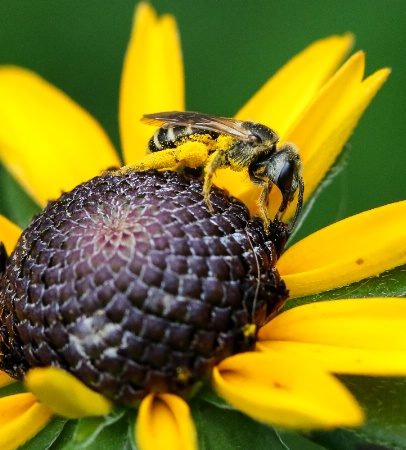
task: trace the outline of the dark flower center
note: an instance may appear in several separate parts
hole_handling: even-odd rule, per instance
[[[262,221],[251,219],[245,206],[218,189],[212,189],[211,197],[214,213],[208,211],[202,196],[202,183],[173,172],[147,171],[119,177],[110,175],[94,178],[49,204],[24,232],[3,270],[0,280],[0,368],[19,379],[32,367],[53,365],[68,370],[90,387],[119,403],[134,404],[149,392],[172,392],[186,397],[210,375],[213,366],[226,357],[253,348],[257,330],[283,303],[288,293],[274,266],[285,239],[285,226],[280,223],[272,224],[268,234],[264,233]]]

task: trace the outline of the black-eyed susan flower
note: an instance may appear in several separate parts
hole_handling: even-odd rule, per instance
[[[47,207],[24,232],[5,218],[0,217],[1,319],[0,339],[1,367],[16,378],[24,379],[28,392],[13,391],[11,378],[1,373],[0,426],[0,448],[15,449],[36,435],[54,415],[80,420],[70,438],[84,447],[109,428],[130,442],[135,438],[140,449],[173,448],[194,449],[197,445],[196,431],[188,403],[203,382],[210,382],[219,395],[236,408],[265,424],[302,430],[360,426],[364,419],[363,411],[348,389],[331,373],[394,376],[406,375],[405,300],[394,298],[352,299],[307,304],[278,313],[289,289],[291,298],[313,295],[377,275],[406,263],[404,221],[406,201],[363,213],[321,230],[279,254],[284,242],[284,224],[277,224],[267,237],[259,221],[251,218],[245,206],[219,189],[213,191],[214,215],[204,205],[199,181],[169,172],[141,172],[122,177],[96,175],[121,163],[104,131],[92,117],[58,90],[30,71],[14,67],[0,68],[0,155],[4,164],[39,205]],[[363,81],[364,54],[358,52],[337,70],[353,39],[347,34],[316,42],[281,69],[235,117],[242,120],[252,119],[273,127],[285,140],[297,144],[304,163],[303,174],[308,199],[337,156],[363,112],[390,72],[384,68]],[[146,112],[184,109],[182,59],[174,20],[169,15],[159,19],[148,5],[142,3],[137,10],[134,29],[124,66],[120,99],[120,127],[125,163],[143,158],[151,130],[136,119]],[[219,171],[215,183],[243,201],[254,214],[259,193],[238,173]],[[123,407],[139,406],[136,421]],[[132,421],[129,435],[123,417]],[[270,205],[279,205],[279,200],[271,198]]]

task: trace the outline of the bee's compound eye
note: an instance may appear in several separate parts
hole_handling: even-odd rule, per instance
[[[277,182],[277,185],[281,192],[288,191],[291,189],[293,180],[294,170],[294,166],[292,162],[291,161],[287,161],[283,166],[279,174]]]

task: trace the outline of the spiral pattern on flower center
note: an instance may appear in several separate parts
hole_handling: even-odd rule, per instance
[[[29,368],[53,365],[69,371],[91,388],[122,404],[132,405],[150,392],[170,392],[187,397],[210,375],[213,366],[229,355],[252,349],[255,343],[257,328],[286,300],[287,292],[275,267],[276,249],[282,246],[284,225],[275,223],[267,236],[260,221],[251,219],[245,206],[215,187],[210,194],[215,213],[209,212],[202,196],[202,182],[173,172],[146,171],[120,176],[107,175],[89,180],[48,205],[23,233],[0,278],[0,367],[14,377],[21,379]]]

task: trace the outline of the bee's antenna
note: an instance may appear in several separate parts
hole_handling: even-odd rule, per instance
[[[303,204],[304,186],[303,178],[299,177],[299,189],[297,203],[295,214],[292,220],[289,225],[287,231],[290,235],[293,230],[301,212]]]
[[[252,323],[255,323],[255,316],[257,300],[259,292],[260,284],[260,267],[258,259],[258,255],[256,253],[254,248],[250,237],[248,233],[246,228],[245,231],[249,242],[254,255],[256,264],[257,266],[257,283],[255,291],[252,309]]]

